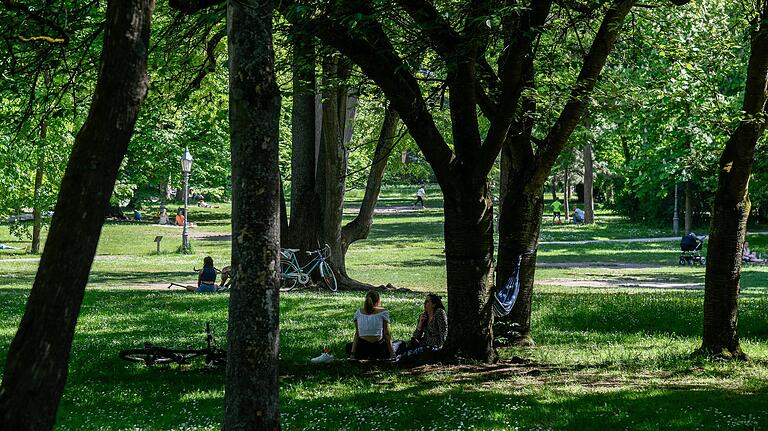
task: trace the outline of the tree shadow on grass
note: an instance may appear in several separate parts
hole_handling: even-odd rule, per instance
[[[135,284],[160,283],[165,283],[187,281],[193,281],[197,279],[197,273],[191,269],[187,271],[127,272],[98,271],[91,271],[89,279],[89,285],[103,285],[107,284],[112,285],[117,284],[122,286],[128,288]]]
[[[445,257],[441,255],[430,259],[413,259],[405,261],[390,262],[386,265],[394,267],[412,268],[419,267],[445,267]]]
[[[476,370],[434,367],[419,375],[387,371],[366,373],[354,367],[334,364],[330,367],[281,367],[281,410],[284,429],[378,429],[457,429],[459,424],[476,429],[651,429],[681,430],[696,429],[763,429],[768,427],[768,418],[763,407],[768,401],[765,385],[749,392],[714,388],[699,384],[663,383],[658,386],[649,385],[643,375],[615,378],[581,374],[575,377],[563,370],[524,365],[519,366],[501,365],[480,367]],[[124,363],[101,363],[108,373],[96,376],[81,373],[70,380],[61,409],[58,426],[62,429],[94,428],[117,429],[130,425],[139,429],[169,429],[184,424],[200,427],[217,423],[223,412],[223,370],[189,367],[147,367]]]
[[[700,337],[702,332],[701,324],[703,317],[703,298],[700,291],[684,295],[679,292],[655,291],[651,293],[614,293],[602,295],[547,294],[546,305],[534,299],[534,308],[545,306],[539,310],[538,325],[561,331],[570,332],[632,334],[640,333]],[[742,305],[739,315],[739,332],[742,337],[768,337],[768,317],[765,312],[768,307],[768,298],[764,297],[751,298],[748,306]]]
[[[418,224],[418,230],[414,230],[414,224],[406,222],[400,223],[388,223],[374,224],[369,235],[368,240],[374,243],[378,246],[389,246],[403,244],[417,244],[426,240],[431,241],[443,241],[443,227],[442,222],[434,222],[422,222]]]
[[[306,366],[309,340],[321,344],[325,333],[337,341],[339,331],[351,331],[351,312],[362,300],[356,295],[285,295],[281,302],[281,314],[299,322],[285,322],[281,376],[283,424],[285,429],[456,429],[458,425],[480,429],[646,429],[766,429],[768,424],[763,406],[768,402],[766,382],[753,386],[750,392],[679,383],[650,386],[641,372],[613,379],[600,376],[601,368],[590,374],[577,367],[554,367],[537,364],[479,367],[475,370],[436,367],[418,375],[392,371],[367,371],[340,363],[324,367]],[[203,323],[211,319],[223,348],[228,297],[179,293],[94,290],[87,292],[73,347],[71,372],[57,425],[59,429],[151,429],[218,427],[223,410],[224,371],[197,366],[148,368],[118,360],[117,352],[149,340],[175,347],[204,345]],[[676,325],[690,318],[699,326],[700,302],[668,295],[636,295],[600,296],[600,300],[574,307],[572,295],[547,295],[545,303],[563,317],[548,322],[557,330],[592,331],[603,333],[642,331],[668,333],[675,314],[682,314]],[[19,318],[28,289],[3,289],[14,301],[0,310],[0,317]],[[393,315],[409,316],[418,310],[418,304],[410,302],[411,295],[392,295],[392,307]],[[629,328],[615,328],[623,322],[600,323],[600,306],[614,319],[633,312],[645,318],[628,322]],[[9,340],[4,340],[0,356],[4,356]],[[587,307],[583,314],[571,308]]]

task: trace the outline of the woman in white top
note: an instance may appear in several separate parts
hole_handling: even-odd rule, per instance
[[[371,290],[366,295],[363,308],[357,310],[354,316],[355,326],[355,333],[353,342],[347,344],[347,352],[351,358],[360,359],[384,359],[394,357],[394,351],[389,330],[389,311],[381,307],[380,297],[377,291]]]

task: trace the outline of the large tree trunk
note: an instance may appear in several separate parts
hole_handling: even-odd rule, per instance
[[[42,226],[41,197],[41,192],[44,170],[44,145],[41,145],[38,156],[36,170],[34,185],[33,227],[31,248],[31,252],[38,255],[40,251],[40,246]],[[40,126],[40,139],[43,144],[47,136],[47,121],[43,120]]]
[[[494,334],[508,342],[523,346],[530,346],[534,344],[531,334],[531,326],[530,319],[538,240],[544,206],[544,189],[542,185],[532,187],[531,179],[535,171],[534,158],[530,145],[524,145],[529,141],[533,125],[531,121],[523,118],[517,125],[520,133],[508,136],[507,141],[502,151],[512,161],[506,186],[507,192],[501,204],[501,211],[499,219],[499,237],[498,264],[496,270],[496,287],[504,286],[511,274],[521,255],[520,289],[516,303],[509,315],[499,319],[494,326]],[[531,99],[524,99],[525,108],[532,113],[535,109],[535,102]]]
[[[280,241],[281,247],[285,247],[289,242],[288,234],[289,232],[289,224],[287,208],[282,179],[280,179],[279,184],[279,197],[280,205],[279,203],[280,213]]]
[[[588,140],[584,148],[584,200],[585,224],[595,224],[594,214],[593,175],[593,168],[592,145]]]
[[[482,361],[492,361],[495,357],[492,341],[490,297],[493,289],[493,201],[487,181],[479,188],[468,181],[462,185],[457,181],[448,186],[453,188],[452,193],[444,193],[445,199],[444,209],[445,215],[444,230],[448,295],[450,302],[448,308],[448,318],[451,325],[446,343],[447,354],[457,356],[464,356]],[[456,178],[468,179],[468,176],[457,175]]]
[[[147,90],[146,58],[149,41],[150,19],[154,6],[154,0],[108,1],[100,72],[88,118],[77,136],[61,186],[46,245],[19,329],[10,346],[0,393],[0,421],[7,430],[45,430],[53,428],[59,403],[67,378],[67,368],[74,331],[89,273],[120,164],[126,152],[140,107]]]
[[[517,263],[517,258],[521,255],[520,291],[515,305],[509,315],[502,319],[497,332],[507,335],[513,343],[524,346],[533,344],[531,333],[531,314],[536,255],[543,205],[544,186],[554,164],[585,111],[586,101],[621,30],[624,19],[636,0],[624,0],[610,8],[606,14],[585,60],[578,78],[572,89],[571,96],[543,143],[534,156],[530,143],[533,126],[529,114],[535,112],[535,100],[524,98],[518,125],[512,129],[520,132],[508,136],[503,151],[509,151],[513,162],[506,197],[502,203],[499,225],[499,248],[497,274],[497,286],[505,283]],[[533,74],[532,69],[526,81],[527,85],[533,87]]]
[[[241,4],[237,2],[228,2],[228,27],[230,86],[230,128],[232,151],[233,200],[233,226],[232,261],[235,271],[229,303],[228,358],[226,374],[224,429],[280,430],[278,371],[279,334],[279,288],[277,272],[279,265],[280,201],[281,187],[278,166],[278,135],[280,96],[274,74],[274,54],[272,46],[271,2]]]
[[[740,284],[741,254],[746,232],[746,224],[750,209],[748,185],[754,159],[755,146],[766,127],[768,91],[768,4],[762,11],[762,22],[756,23],[756,28],[752,34],[751,53],[748,67],[742,121],[726,144],[720,159],[718,184],[710,227],[705,284],[703,339],[699,353],[728,358],[746,358],[740,347],[738,332],[738,303]]]
[[[320,156],[325,168],[325,176],[326,180],[324,189],[322,217],[322,234],[324,242],[330,246],[331,252],[330,261],[334,270],[342,277],[346,277],[345,256],[343,251],[341,233],[344,198],[346,190],[346,176],[348,156],[345,134],[348,117],[347,109],[349,98],[347,89],[343,82],[348,76],[350,65],[338,56],[328,57],[323,62],[324,92],[323,103],[322,140],[323,150]]]
[[[317,169],[316,147],[318,143],[316,139],[315,90],[316,86],[315,71],[315,52],[311,37],[306,36],[299,38],[298,34],[294,45],[293,70],[293,99],[291,123],[292,128],[291,175],[291,197],[290,201],[291,211],[290,229],[287,236],[288,242],[286,246],[303,250],[312,250],[317,248],[319,242],[320,224],[320,198],[317,192]]]
[[[278,135],[280,108],[280,96],[274,73],[274,53],[272,43],[272,2],[251,2],[229,1],[228,6],[228,32],[230,95],[230,130],[232,153],[233,201],[233,226],[232,259],[235,275],[230,293],[228,331],[228,359],[226,372],[224,430],[280,430],[278,367],[279,339],[279,249],[280,177],[278,169]]]
[[[373,158],[373,162],[368,175],[365,193],[357,216],[342,228],[341,234],[342,252],[345,257],[349,247],[353,242],[367,238],[373,223],[373,215],[380,191],[383,177],[389,157],[397,141],[395,136],[399,122],[399,118],[395,110],[390,105],[386,109],[382,126]],[[339,282],[344,289],[351,289],[358,290],[369,289],[374,286],[351,279],[345,272],[340,278]]]

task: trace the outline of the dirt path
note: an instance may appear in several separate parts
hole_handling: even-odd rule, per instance
[[[628,277],[622,277],[614,279],[596,279],[582,280],[570,278],[557,278],[553,279],[537,280],[535,284],[547,286],[562,286],[573,287],[596,288],[633,288],[666,289],[700,290],[704,288],[703,283],[689,283],[671,282],[667,280],[659,279],[635,279]]]
[[[669,267],[671,265],[636,263],[602,262],[537,262],[536,267],[541,268],[575,269],[582,268],[605,268],[628,269],[643,269]]]
[[[597,243],[611,243],[634,242],[639,242],[644,243],[651,242],[674,241],[678,241],[682,238],[679,235],[674,237],[665,237],[643,238],[632,238],[612,239],[590,240],[562,241],[543,241],[538,243],[541,245],[573,245]],[[768,235],[767,231],[762,231],[760,232],[751,232],[746,235]]]

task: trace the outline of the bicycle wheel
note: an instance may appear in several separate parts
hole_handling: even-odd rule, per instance
[[[334,273],[329,264],[325,262],[321,262],[320,267],[322,278],[321,276],[320,282],[324,284],[331,292],[336,292],[338,288],[337,281]]]
[[[213,349],[206,357],[206,365],[211,366],[221,367],[226,366],[227,362],[227,351],[220,349]]]
[[[124,360],[131,362],[143,363],[148,366],[157,364],[158,365],[167,364],[173,362],[177,362],[179,356],[165,349],[152,348],[154,349],[132,349],[124,350],[119,353],[119,357]]]
[[[290,261],[281,259],[280,266],[280,289],[284,291],[289,291],[294,289],[298,283],[298,280],[297,276],[299,271],[295,264]]]

